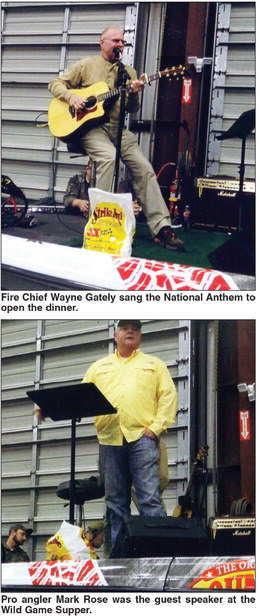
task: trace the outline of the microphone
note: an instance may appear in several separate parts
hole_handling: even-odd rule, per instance
[[[119,59],[121,55],[121,52],[119,48],[118,47],[114,47],[116,48],[113,48],[113,52],[115,56],[116,59]]]

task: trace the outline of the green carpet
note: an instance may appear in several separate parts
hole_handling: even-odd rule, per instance
[[[208,254],[216,249],[228,240],[229,236],[225,233],[217,232],[196,230],[192,229],[188,231],[181,229],[176,230],[178,237],[183,240],[187,248],[187,252],[181,252],[169,250],[155,245],[152,241],[150,233],[146,224],[137,224],[136,232],[133,243],[132,256],[135,257],[150,259],[154,260],[208,268],[212,267],[207,257]],[[62,244],[74,247],[82,247],[82,237],[75,237]]]
[[[188,231],[181,229],[176,229],[176,235],[186,244],[187,252],[181,252],[169,250],[153,244],[148,228],[144,225],[137,226],[137,228],[133,244],[132,256],[154,259],[155,260],[207,268],[212,267],[207,257],[208,254],[213,251],[228,240],[229,236],[225,233],[221,233],[196,230],[192,229]]]

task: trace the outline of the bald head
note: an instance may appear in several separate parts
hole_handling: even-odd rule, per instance
[[[104,59],[110,62],[115,62],[115,54],[113,50],[116,46],[120,51],[122,53],[124,49],[124,33],[120,29],[112,27],[107,27],[102,33],[100,39],[101,54]]]
[[[120,38],[124,39],[124,35],[123,31],[115,27],[111,26],[103,30],[102,34],[101,32],[100,40],[102,40],[104,38],[110,38],[112,34],[113,38],[114,37],[114,33],[119,33],[120,37]]]

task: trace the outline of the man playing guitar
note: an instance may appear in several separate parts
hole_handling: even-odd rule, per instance
[[[68,117],[75,121],[75,116],[80,126],[80,131],[76,136],[85,152],[96,164],[96,187],[109,192],[113,190],[113,183],[117,136],[120,110],[120,101],[118,96],[112,97],[111,93],[118,85],[118,56],[123,52],[125,43],[123,33],[119,28],[110,27],[105,29],[101,35],[100,42],[101,54],[97,56],[87,56],[66,70],[64,74],[53,80],[49,85],[49,90],[55,98],[66,103],[68,107]],[[120,157],[129,170],[131,184],[136,198],[144,211],[154,242],[169,249],[181,251],[185,250],[183,242],[172,232],[170,215],[161,193],[153,168],[143,154],[133,133],[123,128],[122,133]],[[137,79],[136,71],[131,66],[125,66],[130,79],[127,79],[126,111],[132,113],[138,111],[140,103],[139,94],[144,86],[144,75]],[[98,87],[99,83],[107,86],[107,93],[102,98],[112,98],[112,105],[100,112],[97,96],[100,92],[95,95],[95,83]],[[87,99],[93,116],[86,108],[86,99],[74,89],[89,88],[92,95]],[[55,136],[62,138],[62,131]],[[49,123],[51,132],[56,133],[52,131],[52,124]],[[91,118],[90,122],[84,120]]]

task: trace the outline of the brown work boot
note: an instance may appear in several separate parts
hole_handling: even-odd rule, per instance
[[[153,238],[153,242],[157,245],[160,245],[165,248],[170,250],[174,250],[182,252],[188,251],[183,241],[179,239],[176,235],[172,230],[170,226],[166,226],[161,228],[158,234]]]

